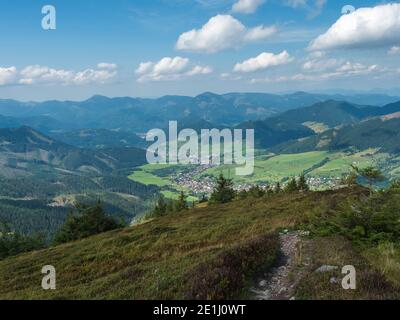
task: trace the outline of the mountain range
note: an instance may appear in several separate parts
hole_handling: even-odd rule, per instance
[[[367,120],[358,123],[329,130],[325,132],[303,139],[287,142],[271,149],[277,153],[299,153],[320,150],[334,151],[345,150],[365,150],[372,148],[392,154],[400,154],[400,113],[396,113],[385,116]]]
[[[167,126],[168,120],[191,121],[202,119],[217,125],[234,126],[246,121],[262,120],[289,110],[305,107],[328,100],[346,101],[349,103],[363,105],[367,104],[380,106],[399,101],[400,98],[384,95],[329,95],[298,92],[293,94],[279,95],[259,93],[232,93],[220,95],[212,93],[204,93],[196,97],[176,96],[166,96],[156,99],[150,99],[123,97],[119,98],[109,98],[102,96],[95,96],[82,102],[66,101],[22,102],[11,100],[0,100],[0,127],[8,126],[13,123],[28,126],[46,133],[53,131],[68,131],[80,129],[119,129],[136,133],[142,133],[154,128],[163,128]]]
[[[0,130],[0,170],[3,175],[10,176],[29,173],[33,168],[50,167],[68,171],[95,174],[107,173],[137,166],[145,162],[145,141],[131,130],[94,128],[76,129],[80,125],[69,126],[64,122],[53,120],[54,114],[59,116],[74,106],[69,102],[55,102],[51,116],[35,114],[50,110],[49,101],[38,105],[22,104],[13,108],[29,108],[31,115],[23,117],[16,117],[17,111],[9,111],[15,116],[0,116],[0,127],[7,127]],[[327,100],[323,102],[318,102],[310,106],[288,110],[261,120],[248,120],[231,127],[242,129],[255,129],[256,144],[258,148],[273,148],[274,152],[287,153],[346,148],[356,146],[360,148],[387,145],[386,149],[397,153],[396,141],[393,141],[398,120],[395,113],[400,112],[400,101],[382,106],[360,105],[344,101]],[[233,108],[242,109],[245,104],[254,106],[261,105],[263,100],[277,96],[260,94],[231,94],[220,96],[207,93],[194,98],[182,97],[165,97],[155,100],[140,99],[148,104],[149,111],[156,106],[149,106],[156,101],[164,105],[160,112],[172,107],[172,101],[175,101],[175,106],[196,100],[198,104],[203,105],[203,115],[218,105],[222,106],[222,101],[234,103]],[[129,98],[120,98],[112,99],[98,96],[79,104],[87,115],[100,109],[99,113],[110,112],[115,108],[116,114],[122,112],[124,103],[136,100]],[[229,127],[217,116],[213,118],[217,122],[212,122],[200,116],[195,118],[190,116],[183,118],[178,129],[191,128],[196,130]],[[290,94],[286,106],[280,105],[284,109],[297,98],[318,99],[310,94]],[[126,118],[137,116],[132,106],[125,110]],[[229,122],[234,123],[233,117],[246,118],[231,111],[233,115]],[[368,132],[374,132],[374,137],[366,139]],[[22,124],[29,123],[32,128]],[[153,122],[151,117],[147,123]]]

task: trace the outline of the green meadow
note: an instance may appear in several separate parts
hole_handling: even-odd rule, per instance
[[[238,165],[222,165],[211,168],[195,176],[195,179],[201,179],[205,177],[216,177],[222,173],[225,177],[229,177],[236,183],[252,184],[257,183],[273,183],[285,181],[291,177],[295,177],[304,173],[309,176],[323,178],[341,178],[350,172],[352,164],[360,167],[375,166],[379,167],[385,172],[395,175],[400,175],[398,168],[399,159],[391,159],[389,154],[381,153],[375,149],[369,149],[361,152],[340,152],[318,151],[294,154],[286,154],[276,155],[263,153],[257,150],[255,159],[254,172],[251,176],[237,176],[235,170]],[[180,191],[189,191],[176,185],[172,182],[170,177],[181,172],[189,171],[195,166],[175,165],[144,165],[130,175],[129,178],[135,181],[148,185],[155,185],[161,187],[164,195],[168,198],[176,198]]]

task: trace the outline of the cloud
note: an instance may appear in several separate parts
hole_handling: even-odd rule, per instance
[[[198,75],[209,74],[213,72],[213,69],[211,67],[207,66],[204,67],[200,66],[194,66],[193,69],[188,72],[187,73],[188,76],[193,76]]]
[[[299,81],[320,81],[332,79],[359,76],[363,76],[381,73],[389,70],[381,68],[377,65],[364,65],[360,63],[356,63],[348,61],[337,67],[335,70],[323,73],[319,72],[305,74],[301,73],[295,74],[296,75],[282,76],[272,78],[252,79],[251,83],[270,82],[276,82]]]
[[[340,62],[338,59],[330,58],[332,59],[326,59],[322,60],[316,59],[307,60],[302,66],[303,70],[308,71],[321,71],[325,70],[330,69],[337,66]]]
[[[391,55],[395,55],[400,54],[400,47],[398,46],[393,46],[393,47],[389,49],[388,54]]]
[[[234,5],[233,4],[232,11],[236,13],[240,13],[249,14],[254,13],[257,11],[258,7],[262,5],[265,1],[266,0],[238,0]]]
[[[218,15],[211,18],[201,29],[188,31],[180,35],[176,45],[177,49],[186,51],[212,53],[218,52],[226,49],[239,47],[244,45],[244,44],[263,40],[268,38],[277,32],[277,28],[273,26],[267,27],[261,25],[254,28],[246,28],[240,21],[229,15]]]
[[[293,61],[293,59],[286,50],[276,55],[275,54],[266,52],[262,53],[256,57],[244,61],[235,65],[234,70],[236,72],[253,72],[266,69],[270,67],[288,64]]]
[[[347,61],[336,70],[337,73],[341,75],[360,75],[360,74],[364,75],[376,72],[382,70],[376,64],[367,66],[363,64],[359,63],[355,63]]]
[[[313,81],[322,81],[332,79],[353,77],[362,76],[383,74],[389,71],[388,69],[379,67],[378,65],[366,65],[359,63],[355,62],[345,61],[328,71],[323,73],[317,70],[313,70],[316,72],[304,73],[299,73],[292,75],[288,75],[275,77],[257,78],[252,79],[250,83],[276,82]]]
[[[75,84],[79,85],[95,83],[96,84],[103,84],[115,77],[117,73],[114,71],[104,70],[100,70],[86,69],[86,70],[76,73],[73,79],[72,83]]]
[[[98,84],[102,84],[116,76],[117,72],[112,70],[104,70],[86,69],[82,71],[75,72],[75,71],[60,69],[56,69],[38,65],[33,65],[25,68],[20,72],[20,76],[19,83],[28,85],[33,84],[54,84],[71,85]]]
[[[106,69],[86,69],[78,72],[70,70],[56,69],[45,66],[35,65],[31,65],[23,68],[19,73],[15,67],[7,68],[0,68],[0,85],[5,85],[10,84],[15,85],[19,84],[26,85],[44,84],[47,85],[72,85],[95,84],[102,84],[106,82],[117,75],[117,71],[110,69],[112,69],[110,64],[107,68],[104,66],[102,67]]]
[[[331,26],[327,32],[319,36],[310,43],[309,50],[316,50],[343,49],[360,48],[385,47],[400,43],[400,4],[396,3],[380,5],[372,8],[361,8],[349,14],[342,15],[336,23]]]
[[[322,75],[322,78],[334,77],[343,76],[366,75],[374,73],[389,71],[389,69],[380,67],[376,64],[368,65],[358,62],[354,62],[342,59],[332,58],[326,58],[325,59],[323,55],[320,59],[316,58],[307,60],[302,66],[302,69],[310,75],[314,72],[315,76],[310,76],[318,79],[318,75]]]
[[[293,8],[303,8],[305,9],[310,13],[308,14],[309,18],[313,18],[321,14],[322,11],[324,7],[327,2],[327,0],[284,0],[284,4]]]
[[[9,67],[3,68],[5,67],[0,67],[0,86],[2,86],[14,83],[14,82],[17,77],[17,71],[16,67],[12,66],[14,67]]]
[[[220,75],[220,79],[224,81],[238,81],[242,79],[242,76],[236,74],[226,73],[221,73]]]
[[[285,3],[287,5],[294,8],[303,7],[303,6],[307,5],[307,0],[286,0]]]
[[[332,61],[336,59],[332,59],[323,61],[326,63],[327,68],[332,70],[321,75],[321,79],[322,78],[345,77],[363,75],[367,75],[375,73],[383,72],[388,71],[386,68],[382,68],[375,64],[371,65],[367,65],[357,62],[338,60],[336,60],[336,64]],[[313,70],[318,74],[320,70]],[[328,65],[331,60],[331,69]]]
[[[35,84],[64,83],[72,83],[74,76],[74,72],[61,69],[58,70],[44,66],[36,65],[26,66],[20,73],[19,83],[27,85]]]
[[[109,63],[101,62],[103,63],[99,63],[97,66],[98,69],[103,69],[114,70],[118,68],[118,65],[114,63]]]
[[[162,58],[159,62],[142,62],[136,70],[135,72],[138,76],[138,82],[163,81],[167,81],[178,80],[185,77],[191,77],[191,76],[208,74],[213,72],[212,68],[208,66],[201,66],[197,65],[193,66],[190,65],[190,60],[186,58],[178,57],[173,58],[169,57]]]

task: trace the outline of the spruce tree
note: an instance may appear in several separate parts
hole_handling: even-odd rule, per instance
[[[180,194],[179,198],[176,204],[176,209],[178,212],[181,211],[186,210],[188,209],[187,198],[187,197],[183,191]]]
[[[299,190],[298,187],[297,182],[295,178],[292,178],[287,185],[285,189],[285,193],[286,192],[290,193],[295,192]]]
[[[305,174],[302,174],[300,177],[300,178],[297,185],[297,189],[300,191],[309,191],[309,187],[307,183],[307,178],[306,180]]]
[[[211,196],[210,201],[212,203],[227,203],[231,201],[235,198],[236,194],[235,190],[233,188],[233,182],[231,179],[227,179],[223,176],[222,172],[216,181],[216,186]]]
[[[280,182],[277,182],[277,183],[274,190],[275,193],[280,193],[282,192],[282,188]]]
[[[107,215],[104,211],[100,203],[93,206],[82,204],[77,204],[74,212],[69,213],[65,222],[56,235],[54,241],[55,244],[60,244],[72,241],[83,239],[90,236],[113,230],[122,227],[115,219]]]
[[[161,216],[166,214],[167,212],[167,204],[165,201],[164,196],[161,195],[158,200],[156,205],[153,211],[153,214],[156,216]]]

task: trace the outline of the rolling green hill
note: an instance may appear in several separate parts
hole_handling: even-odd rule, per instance
[[[31,175],[38,172],[43,172],[66,171],[71,173],[92,174],[108,174],[116,170],[123,169],[127,167],[134,167],[145,163],[145,151],[138,148],[111,148],[100,150],[81,149],[55,140],[29,127],[19,127],[21,128],[4,129],[0,129],[0,174],[9,177],[27,175]]]
[[[126,176],[132,169],[145,163],[145,151],[136,147],[124,148],[106,148],[99,150],[83,149],[60,142],[29,127],[22,127],[9,129],[0,129],[0,219],[4,220],[14,230],[23,234],[42,234],[45,239],[50,241],[53,235],[64,221],[68,211],[77,201],[91,203],[101,200],[112,216],[123,219],[128,223],[148,210],[159,193],[157,187],[149,186],[129,180]]]

